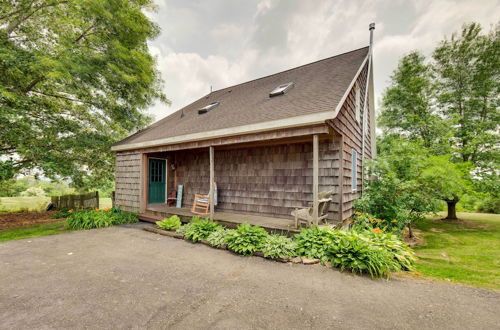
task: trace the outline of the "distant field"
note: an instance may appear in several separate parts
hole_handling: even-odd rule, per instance
[[[47,205],[50,201],[50,197],[0,197],[0,212],[5,212],[28,211],[40,211],[44,210]],[[112,207],[111,198],[100,198],[100,208]]]

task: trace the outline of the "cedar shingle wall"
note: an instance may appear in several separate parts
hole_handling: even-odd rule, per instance
[[[289,217],[294,206],[308,206],[312,201],[312,140],[311,143],[301,143],[285,145],[227,150],[215,150],[214,162],[215,170],[215,179],[218,190],[218,204],[215,210],[228,212],[251,213],[280,217]],[[184,184],[183,205],[191,205],[195,193],[209,193],[209,162],[207,149],[199,151],[175,152],[177,184]],[[333,190],[338,191],[339,144],[330,140],[320,142],[319,176],[319,191]],[[331,207],[330,218],[338,220],[338,195],[336,195]]]
[[[359,123],[355,117],[355,85],[350,92],[345,102],[336,118],[330,122],[334,129],[343,135],[344,142],[343,151],[343,159],[342,163],[343,169],[343,214],[342,218],[345,219],[353,214],[353,206],[355,199],[357,199],[361,190],[362,178],[362,159],[361,155],[362,151],[362,123],[364,119],[368,122],[365,128],[365,158],[371,158],[371,143],[370,134],[369,111],[367,106],[366,113],[367,118],[363,118],[363,109],[365,97],[367,77],[367,71],[368,64],[366,64],[357,81],[361,89],[361,119]],[[353,192],[351,184],[352,176],[351,164],[352,150],[357,150],[357,190]]]
[[[118,152],[116,156],[115,179],[115,197],[116,205],[120,206],[122,210],[130,212],[138,212],[140,207],[141,166],[142,154],[137,152]]]

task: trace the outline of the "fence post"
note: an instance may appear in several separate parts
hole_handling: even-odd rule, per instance
[[[96,202],[96,206],[97,204],[96,208],[99,208],[99,193],[97,190],[95,193]]]
[[[115,208],[115,191],[112,191],[111,195],[112,207],[113,208]]]

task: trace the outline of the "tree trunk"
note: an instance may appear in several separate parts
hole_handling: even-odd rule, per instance
[[[450,220],[456,220],[458,219],[456,213],[456,204],[457,204],[459,200],[458,198],[455,198],[451,200],[445,200],[445,201],[447,204],[447,208],[448,210],[447,215],[445,218],[445,219]]]
[[[409,238],[413,238],[414,237],[413,232],[411,225],[411,223],[408,223],[409,237]]]

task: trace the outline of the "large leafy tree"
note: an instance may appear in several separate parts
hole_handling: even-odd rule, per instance
[[[434,51],[432,61],[427,61],[419,52],[413,52],[403,57],[392,77],[391,84],[384,94],[379,124],[385,129],[382,139],[390,141],[402,138],[415,142],[427,149],[429,156],[445,155],[444,159],[434,158],[439,166],[431,169],[444,175],[434,178],[439,181],[439,185],[432,185],[431,195],[446,200],[449,209],[448,216],[456,219],[455,206],[467,187],[459,176],[473,182],[477,190],[481,190],[489,195],[493,200],[498,199],[500,153],[498,149],[498,130],[500,121],[499,104],[500,36],[498,28],[494,29],[488,34],[482,34],[479,24],[472,23],[464,26],[460,34],[453,34],[450,39],[445,39]],[[468,175],[461,175],[464,168],[470,169]],[[454,166],[450,161],[455,163],[464,165]]]
[[[450,122],[453,129],[455,141],[455,151],[462,161],[477,164],[481,161],[490,159],[493,153],[499,151],[494,149],[495,144],[498,143],[498,129],[500,122],[500,97],[500,31],[497,27],[488,34],[481,34],[481,26],[475,23],[464,26],[460,34],[453,34],[450,39],[444,40],[434,52],[434,68],[437,77],[436,86],[439,109]]]
[[[167,101],[161,90],[161,80],[153,57],[149,54],[147,42],[158,34],[158,27],[147,18],[143,11],[152,8],[152,0],[19,0],[0,2],[0,101],[0,180],[10,179],[19,173],[35,169],[46,176],[71,178],[76,186],[95,186],[109,181],[112,176],[113,156],[110,150],[111,144],[133,131],[145,126],[150,120],[144,110],[157,99]]]
[[[379,117],[379,125],[385,129],[385,134],[398,134],[407,138],[412,141],[417,141],[422,143],[425,147],[434,149],[439,152],[445,151],[447,146],[445,141],[446,133],[445,121],[436,112],[433,83],[432,66],[425,62],[425,57],[417,51],[413,51],[405,56],[401,59],[397,68],[391,77],[391,82],[384,94],[382,103],[383,111]]]

